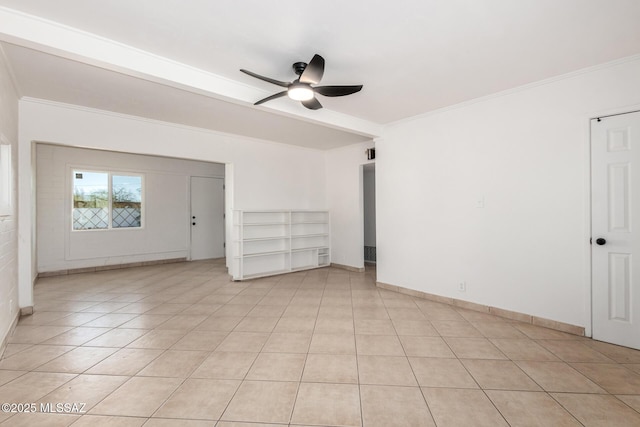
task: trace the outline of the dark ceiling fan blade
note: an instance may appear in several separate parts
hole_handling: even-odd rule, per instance
[[[322,86],[314,87],[314,91],[319,94],[324,96],[331,97],[336,97],[348,95],[358,92],[362,89],[363,85],[352,85],[348,86]]]
[[[244,69],[240,69],[240,71],[251,76],[262,80],[276,85],[284,87],[288,87],[290,83],[286,82],[284,82],[259,75],[250,71]]]
[[[301,83],[314,84],[319,83],[323,76],[324,71],[325,61],[323,57],[317,54],[315,54],[311,61],[308,64],[303,72],[300,76],[299,80]]]
[[[253,104],[255,105],[259,105],[266,102],[286,95],[287,93],[287,91],[284,91],[280,92],[260,100]]]
[[[314,97],[314,98],[305,101],[301,101],[304,106],[309,109],[316,110],[323,108],[320,102]]]

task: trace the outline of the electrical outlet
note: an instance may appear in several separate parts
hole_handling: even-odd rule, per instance
[[[461,292],[466,292],[466,282],[460,282],[458,285],[458,291]]]

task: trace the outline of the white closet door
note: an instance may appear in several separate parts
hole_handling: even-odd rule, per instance
[[[638,231],[640,224],[640,112],[593,120],[591,124],[592,174],[592,294],[593,338],[599,340],[634,348],[640,349],[640,235]]]

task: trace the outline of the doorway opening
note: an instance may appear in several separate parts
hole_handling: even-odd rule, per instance
[[[375,188],[375,163],[371,163],[363,165],[363,202],[364,224],[364,259],[365,265],[375,266],[377,261],[376,244],[376,211]]]
[[[95,269],[118,269],[152,264],[224,257],[224,188],[227,172],[225,164],[188,159],[76,147],[49,143],[35,143],[34,153],[35,187],[35,243],[34,259],[36,275],[55,275],[91,271]],[[205,233],[204,227],[208,225],[215,233]],[[214,214],[209,214],[210,205],[214,206]],[[192,220],[194,215],[198,216],[195,226]],[[216,252],[209,252],[211,246]]]

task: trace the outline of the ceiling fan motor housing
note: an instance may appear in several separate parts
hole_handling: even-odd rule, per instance
[[[300,76],[304,71],[306,68],[308,64],[304,62],[297,62],[293,64],[292,67],[295,73],[296,74]]]

